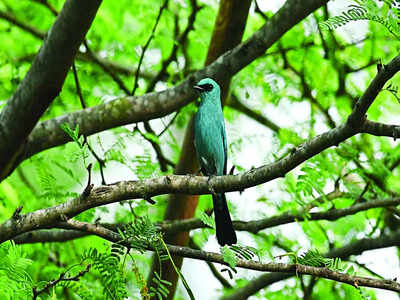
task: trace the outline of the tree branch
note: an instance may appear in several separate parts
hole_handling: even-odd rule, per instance
[[[400,231],[392,235],[383,235],[377,238],[365,238],[348,244],[340,248],[333,249],[326,254],[325,256],[329,258],[339,258],[343,260],[347,259],[352,255],[358,255],[365,251],[395,246],[400,246]],[[293,274],[283,273],[273,273],[271,274],[264,274],[254,279],[228,296],[222,298],[225,300],[233,300],[246,299],[260,290],[277,282],[293,276]]]
[[[157,159],[160,165],[160,169],[162,172],[166,172],[168,170],[168,166],[175,167],[175,163],[166,157],[162,151],[160,144],[156,141],[150,137],[148,137],[136,126],[133,130],[138,132],[142,138],[149,142],[153,148],[156,154]],[[145,124],[145,128],[147,132],[155,136],[157,136],[154,131],[146,121]]]
[[[366,117],[366,113],[368,109],[381,90],[384,86],[386,82],[398,72],[400,67],[400,55],[397,55],[388,65],[382,65],[382,69],[378,71],[377,75],[375,77],[369,85],[367,89],[362,96],[356,103],[354,108],[347,121],[347,124],[351,127],[356,128],[360,128],[363,124]]]
[[[20,157],[19,162],[43,150],[63,144],[71,139],[61,130],[60,125],[67,122],[72,129],[78,124],[82,134],[89,135],[108,129],[123,125],[144,121],[165,116],[177,110],[194,100],[197,96],[191,87],[203,77],[212,77],[218,80],[231,77],[257,58],[263,55],[266,50],[291,28],[310,13],[329,0],[311,0],[299,2],[294,0],[289,0],[284,5],[273,17],[247,40],[222,56],[213,63],[191,75],[179,85],[161,92],[147,94],[137,97],[123,97],[110,102],[39,123],[30,136],[24,150],[24,154]],[[113,110],[113,114],[106,113]]]
[[[55,287],[58,283],[65,281],[67,282],[70,281],[79,281],[79,279],[87,273],[88,273],[92,265],[88,264],[86,268],[78,273],[77,275],[70,277],[66,277],[66,273],[61,273],[57,279],[52,280],[46,284],[43,288],[39,289],[37,287],[33,287],[32,292],[33,290],[33,299],[37,299],[38,296],[43,293],[48,291],[51,287]]]
[[[214,276],[221,284],[224,288],[229,288],[229,289],[233,288],[231,284],[229,282],[217,269],[212,262],[210,262],[206,260],[207,261],[205,261],[211,272]],[[189,247],[194,249],[196,250],[200,250],[201,252],[201,248],[194,242],[192,238],[190,238],[189,243]]]
[[[153,26],[151,33],[147,41],[143,47],[142,48],[142,52],[139,60],[138,65],[134,79],[134,83],[133,86],[132,91],[130,94],[129,92],[126,94],[133,96],[135,95],[136,90],[138,86],[139,75],[141,66],[144,58],[145,53],[150,43],[154,36],[156,29],[161,18],[162,12],[163,14],[164,9],[166,9],[168,5],[168,0],[164,0],[164,1],[160,8],[154,25]]]
[[[395,139],[395,140],[400,137],[400,126],[398,125],[385,124],[372,121],[368,120],[365,120],[360,129],[361,134],[362,133],[366,133],[377,136],[382,136],[391,137]]]
[[[155,86],[166,74],[167,69],[170,64],[176,59],[179,46],[181,46],[185,43],[188,36],[190,32],[194,27],[194,23],[198,12],[204,7],[198,5],[196,0],[191,0],[192,11],[188,18],[188,23],[185,29],[182,33],[176,40],[174,44],[170,54],[168,58],[162,61],[161,67],[160,71],[156,74],[149,84],[147,88],[147,92],[152,92]]]
[[[377,200],[356,204],[347,208],[339,209],[333,209],[323,212],[317,212],[309,213],[306,217],[303,211],[296,214],[284,213],[280,215],[253,221],[233,221],[235,230],[251,232],[255,234],[264,229],[294,222],[300,222],[306,220],[311,221],[326,220],[333,221],[346,216],[355,214],[359,212],[375,208],[395,206],[400,204],[400,198],[388,198],[390,199]],[[26,232],[32,230],[36,230],[42,228],[48,228],[59,227],[52,223],[43,224],[35,228],[27,229],[25,234],[16,233],[11,237],[18,243],[50,242],[54,241],[58,242],[78,238],[87,235],[75,232],[55,231],[36,231]],[[172,221],[159,223],[158,226],[164,233],[174,233],[208,227],[199,219],[185,219],[187,220]],[[119,226],[123,226],[120,224],[100,224],[100,225],[114,231]],[[41,220],[40,214],[33,219],[36,222],[42,223],[46,220]],[[58,210],[58,206],[46,209],[48,210]],[[96,189],[92,191],[97,194]],[[30,214],[35,214],[39,211],[37,211]],[[0,225],[0,232],[3,225]],[[61,227],[65,229],[72,229],[70,228]],[[128,187],[124,187],[123,189],[128,189]],[[104,199],[107,198],[103,194]],[[114,202],[116,201],[108,200]]]
[[[100,158],[91,146],[88,141],[88,137],[84,135],[84,140],[83,144],[87,144],[89,150],[99,164],[100,171],[102,182],[101,180],[102,185],[105,185],[106,183],[104,175],[103,169],[105,166],[105,160]],[[73,75],[75,83],[76,89],[80,102],[81,105],[83,109],[87,108],[86,104],[83,97],[82,91],[80,85],[79,79],[76,67],[74,62],[72,65]],[[89,173],[90,175],[90,171],[89,169]]]
[[[83,5],[79,0],[69,0],[65,4],[60,14],[53,25],[30,69],[13,96],[2,110],[0,116],[0,138],[2,142],[0,146],[0,180],[5,178],[14,169],[14,163],[23,148],[26,139],[44,112],[61,90],[64,81],[79,47],[92,22],[101,3],[100,0],[85,1]]]
[[[1,19],[5,20],[14,25],[29,33],[35,37],[41,40],[45,39],[45,33],[42,32],[36,28],[28,24],[26,24],[20,21],[13,15],[7,12],[1,11],[0,12],[0,19]]]
[[[121,83],[115,80],[117,77],[115,72],[128,76],[136,73],[136,69],[132,67],[112,61],[106,59],[101,57],[94,52],[88,52],[90,51],[82,52],[78,51],[76,58],[82,61],[89,62],[93,62],[97,64],[106,72],[119,84]],[[19,20],[13,15],[7,12],[0,11],[0,18],[8,22],[29,33],[38,39],[43,40],[47,33],[39,30],[37,28],[23,22],[24,21]],[[152,79],[155,75],[150,73],[140,72],[140,76],[147,79]],[[22,60],[27,60],[31,61],[35,56],[37,54],[32,54],[24,56]],[[44,2],[48,3],[47,1],[37,0],[32,0],[41,4]],[[53,14],[58,15],[58,12],[53,9],[51,11]]]
[[[21,216],[18,221],[12,218],[0,225],[0,243],[19,234],[38,228],[42,228],[60,220],[61,215],[72,217],[90,208],[102,205],[129,199],[143,198],[147,199],[154,196],[169,193],[202,194],[217,192],[239,191],[282,177],[288,172],[311,157],[332,146],[336,145],[354,135],[360,130],[359,126],[351,128],[347,123],[315,137],[294,149],[291,154],[273,163],[235,175],[217,176],[212,178],[204,177],[169,175],[154,179],[149,179],[141,181],[120,182],[112,185],[102,186],[93,190],[87,198],[82,196],[71,200],[54,207],[40,210]],[[363,96],[358,102],[358,111],[373,102],[367,97]],[[391,134],[395,133],[395,138],[400,130],[399,126],[395,126]],[[397,56],[392,62],[400,65],[400,60]],[[376,76],[381,78],[383,70]],[[363,124],[370,124],[364,120]],[[375,77],[373,84],[377,81]]]
[[[361,203],[342,209],[332,209],[322,212],[307,213],[303,211],[298,213],[284,213],[279,215],[252,221],[233,221],[234,229],[240,231],[247,231],[255,234],[264,229],[295,222],[300,222],[305,220],[310,221],[326,220],[333,221],[346,216],[355,214],[359,212],[375,208],[395,206],[400,204],[400,198],[388,198],[390,199],[376,200]],[[195,229],[208,227],[200,219],[194,218],[196,219],[189,219],[177,221],[165,222],[160,223],[159,226],[164,232],[172,232],[189,231]]]
[[[252,110],[241,102],[235,94],[231,94],[230,100],[226,103],[227,105],[253,119],[263,125],[267,127],[276,133],[278,133],[281,128],[279,126],[269,119],[261,114],[257,112]]]
[[[400,292],[400,284],[393,280],[381,280],[372,278],[357,276],[351,276],[347,274],[330,270],[331,269],[314,267],[296,264],[272,263],[264,263],[248,260],[238,259],[236,267],[267,272],[277,272],[297,274],[305,274],[312,275],[349,284],[358,287],[362,286],[385,289]],[[196,250],[188,248],[169,245],[168,247],[171,254],[184,256],[184,257],[203,260],[227,265],[220,254]]]
[[[357,276],[353,276],[343,273],[331,270],[327,268],[315,267],[297,264],[271,263],[262,263],[257,261],[238,259],[235,267],[266,272],[278,272],[296,274],[306,274],[346,283],[356,287],[364,286],[389,290],[400,292],[400,284],[393,280],[382,280],[373,278]],[[70,226],[78,230],[87,231],[115,243],[121,243],[129,247],[129,241],[126,241],[117,233],[95,224],[91,224],[78,221],[72,219],[65,222]],[[217,253],[202,251],[180,246],[167,245],[169,252],[174,255],[211,262],[228,265],[223,259],[222,255]],[[396,243],[399,243],[400,232],[396,236]],[[388,237],[387,239],[393,240],[393,237]],[[152,251],[155,249],[147,249]]]

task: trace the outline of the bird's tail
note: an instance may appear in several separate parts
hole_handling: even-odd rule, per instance
[[[218,242],[221,246],[234,244],[237,242],[237,238],[232,223],[224,193],[213,194],[213,203],[215,219],[216,227],[216,233]]]

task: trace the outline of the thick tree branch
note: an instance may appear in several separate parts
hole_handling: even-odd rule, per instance
[[[356,103],[354,108],[351,114],[348,119],[347,123],[349,126],[358,128],[362,126],[364,122],[365,116],[368,109],[381,90],[384,86],[386,82],[398,72],[400,68],[400,55],[398,55],[388,64],[382,66],[378,73],[369,85],[367,89],[362,96]]]
[[[393,280],[382,280],[373,278],[357,276],[352,276],[345,273],[337,272],[326,268],[314,267],[297,264],[271,263],[262,263],[257,261],[238,259],[236,267],[266,272],[278,272],[294,274],[306,274],[324,278],[341,282],[352,285],[356,287],[364,286],[389,290],[400,292],[400,284]],[[121,243],[129,247],[129,241],[124,241],[119,234],[99,225],[86,223],[73,220],[69,220],[65,222],[70,226],[78,230],[86,231],[101,237],[115,243]],[[171,254],[188,258],[196,259],[228,265],[223,259],[222,255],[217,253],[202,251],[180,246],[168,245],[168,249]],[[390,237],[386,237],[385,242],[392,241],[396,238],[395,240],[398,244],[400,232],[398,234]],[[380,241],[382,243],[374,243],[381,245],[384,243]],[[149,248],[148,250],[154,250]]]
[[[61,130],[60,125],[67,122],[72,129],[78,124],[82,134],[89,135],[108,129],[123,125],[159,118],[172,113],[195,99],[196,95],[192,87],[199,79],[206,77],[212,77],[219,81],[230,77],[238,72],[254,60],[259,57],[287,31],[313,11],[327,2],[329,0],[309,0],[300,2],[293,0],[289,0],[284,5],[273,17],[247,40],[222,56],[213,63],[191,75],[179,85],[161,92],[146,94],[142,96],[120,98],[101,105],[78,111],[50,120],[39,123],[33,131],[29,138],[20,161],[46,149],[60,145],[69,141],[69,137]]]
[[[279,272],[295,274],[306,274],[346,283],[357,287],[362,286],[385,289],[400,292],[400,284],[393,280],[381,280],[372,278],[357,276],[351,276],[347,274],[330,270],[326,268],[320,268],[296,264],[272,263],[264,263],[248,260],[239,259],[237,263],[237,267],[266,272]],[[184,256],[184,257],[203,260],[227,265],[220,254],[196,250],[188,248],[169,245],[168,247],[171,254]]]
[[[0,225],[0,243],[22,233],[47,226],[59,220],[62,215],[72,217],[90,208],[102,205],[129,199],[143,198],[147,199],[153,196],[170,193],[201,194],[224,191],[239,191],[252,186],[258,185],[283,176],[288,172],[311,157],[332,146],[336,145],[357,133],[360,128],[350,128],[347,123],[314,138],[297,147],[286,157],[276,162],[235,175],[218,176],[213,178],[188,176],[169,175],[159,178],[140,181],[122,182],[94,189],[88,197],[81,196],[54,207],[40,210],[21,216],[17,219],[13,218]],[[364,107],[370,104],[369,98],[363,96],[359,101],[358,107]],[[394,126],[392,132],[395,138],[400,130],[398,126]],[[397,58],[392,61],[398,64],[400,60]],[[363,124],[370,124],[364,120]],[[382,70],[377,77],[383,72]]]
[[[351,256],[360,254],[365,251],[389,247],[396,246],[400,246],[400,231],[394,234],[389,236],[383,235],[377,238],[367,238],[352,242],[340,248],[333,249],[324,256],[332,258],[339,258],[346,261]],[[288,278],[293,276],[293,274],[283,273],[273,273],[271,274],[264,274],[252,280],[247,284],[228,296],[222,298],[225,300],[233,300],[246,299],[260,290],[274,283]]]
[[[251,232],[255,234],[264,229],[294,222],[323,220],[334,221],[340,218],[360,212],[376,208],[396,206],[400,204],[400,198],[389,198],[391,199],[377,200],[356,204],[347,208],[339,209],[331,209],[327,211],[308,213],[307,217],[303,211],[295,214],[288,213],[253,221],[234,221],[233,223],[235,230]],[[80,232],[76,232],[68,227],[71,231],[59,230],[60,231],[36,230],[19,235],[13,239],[17,243],[52,242],[62,242],[88,235]],[[164,221],[156,225],[165,233],[174,233],[208,227],[199,219],[189,219],[173,221]],[[115,231],[124,224],[99,224],[102,226]],[[50,224],[49,227],[60,227],[56,224]]]
[[[380,123],[367,120],[365,120],[360,129],[360,132],[365,133],[366,133],[377,136],[383,136],[392,137],[396,139],[400,137],[400,126],[398,125],[393,125]]]
[[[101,0],[92,0],[83,2],[76,0],[69,0],[65,4],[60,14],[53,25],[30,69],[13,96],[0,113],[0,138],[2,142],[0,146],[0,179],[4,179],[14,167],[14,162],[21,151],[28,136],[42,115],[61,90],[64,81],[78,49],[92,22],[101,3]]]
[[[240,178],[248,178],[243,182],[251,185],[252,179],[257,178],[252,169],[251,171],[233,176],[234,175],[230,175],[212,178],[204,177],[169,175],[159,178],[140,181],[122,182],[93,189],[87,199],[84,195],[66,202],[60,205],[22,215],[17,218],[12,218],[0,225],[0,242],[10,239],[22,233],[41,228],[48,228],[59,221],[64,216],[72,217],[90,208],[130,199],[151,197],[159,194],[174,193],[199,194],[210,193],[212,189],[219,191],[226,190],[225,188],[232,186],[239,185],[238,190],[242,190],[243,183]],[[340,209],[335,209],[323,212],[310,213],[308,220],[335,220],[344,216],[373,208],[393,206],[399,204],[400,198],[392,198],[394,199],[379,200],[356,204],[348,208]],[[266,228],[305,219],[303,212],[298,214],[285,214],[278,216],[255,221],[245,222],[234,222],[234,225],[237,230],[243,230],[250,231],[255,233]],[[199,219],[179,221],[178,223],[162,224],[161,227],[166,231],[173,232],[186,231],[197,228],[206,227]],[[268,168],[268,165],[258,169]]]
[[[89,234],[85,232],[74,230],[56,229],[51,230],[40,230],[32,231],[19,235],[12,240],[17,244],[41,243],[56,242],[64,242],[84,237],[88,236]]]
[[[264,229],[273,227],[294,222],[300,222],[305,220],[312,221],[324,220],[333,221],[346,216],[355,214],[359,212],[375,208],[384,207],[396,206],[400,204],[400,198],[389,198],[391,199],[379,200],[375,200],[361,203],[342,209],[331,209],[326,211],[320,212],[304,213],[306,212],[292,213],[284,213],[279,215],[252,221],[234,221],[233,224],[236,231],[247,231],[255,234]],[[194,229],[207,227],[201,220],[196,218],[197,219],[189,219],[177,221],[164,222],[159,225],[163,231],[168,232],[190,231]]]

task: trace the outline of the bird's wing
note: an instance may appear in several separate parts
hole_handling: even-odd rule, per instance
[[[221,131],[223,141],[224,157],[223,175],[226,175],[227,173],[227,145],[226,134],[225,125],[223,121],[222,128],[222,133]]]

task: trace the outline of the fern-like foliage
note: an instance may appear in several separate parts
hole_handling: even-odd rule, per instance
[[[103,292],[105,299],[111,299],[115,300],[120,299],[124,299],[128,296],[126,288],[126,280],[125,275],[123,271],[123,267],[120,261],[119,251],[115,250],[116,247],[113,247],[114,251],[110,251],[110,253],[99,253],[96,248],[91,248],[83,253],[83,260],[91,260],[93,268],[99,271],[101,276],[100,278],[102,285],[104,288]]]
[[[233,276],[232,272],[237,273],[237,271],[235,268],[237,264],[238,259],[251,260],[252,260],[255,255],[257,255],[258,259],[260,260],[259,254],[257,249],[249,246],[245,246],[237,244],[235,245],[229,246],[225,245],[224,247],[221,247],[221,254],[223,258],[224,262],[225,262],[229,265],[229,269],[225,268],[220,271],[227,272],[229,276],[232,280]]]
[[[322,255],[319,251],[315,249],[313,250],[311,249],[304,253],[299,256],[294,257],[294,262],[299,264],[311,266],[316,267],[323,267],[336,271],[342,271],[344,268],[340,258],[327,258]]]
[[[154,250],[160,262],[169,260],[175,270],[179,276],[191,300],[194,299],[193,293],[179,269],[176,266],[171,256],[167,247],[162,238],[162,235],[159,231],[147,216],[135,218],[134,222],[125,226],[120,232],[124,242],[129,242],[131,248],[142,253],[147,250],[151,249]],[[150,288],[149,296],[161,299],[167,297],[169,289],[166,286],[171,284],[167,281],[161,279],[161,268],[160,271],[155,273],[153,278],[154,286]],[[144,286],[142,286],[143,291]]]
[[[79,134],[79,125],[78,125],[73,129],[71,129],[68,123],[65,123],[60,126],[63,131],[72,139],[79,148],[79,150],[78,154],[74,160],[80,159],[78,158],[81,157],[86,167],[87,164],[86,161],[89,155],[88,152],[88,146],[83,136]]]
[[[386,0],[382,1],[370,0],[356,0],[356,4],[348,6],[347,11],[341,13],[340,15],[332,17],[321,23],[321,28],[328,29],[335,29],[354,21],[367,20],[377,22],[381,24],[398,39],[400,36],[400,28],[399,24],[400,14],[400,1],[396,0]]]
[[[313,250],[311,249],[304,253],[299,256],[295,255],[291,255],[293,263],[296,263],[309,266],[327,268],[331,270],[336,271],[344,272],[351,275],[354,275],[354,268],[349,265],[346,266],[341,260],[340,258],[327,258],[321,255],[319,251],[315,249]],[[369,295],[361,288],[356,286],[355,288],[358,290],[361,299],[366,300],[370,299]]]
[[[7,297],[13,295],[14,299],[32,299],[32,290],[33,282],[27,271],[28,267],[32,264],[31,260],[24,257],[24,253],[22,251],[22,247],[17,246],[11,241],[9,241],[0,245],[0,284],[1,290],[0,294],[7,299],[12,299]]]
[[[133,222],[126,225],[122,228],[119,232],[123,239],[123,241],[129,241],[131,248],[140,252],[143,253],[152,247],[157,248],[158,246],[158,242],[160,238],[159,233],[157,229],[148,217],[137,217]]]
[[[133,257],[129,253],[130,249],[143,253],[148,250],[154,250],[160,262],[169,260],[180,278],[189,295],[190,299],[194,299],[193,293],[182,274],[173,261],[168,249],[162,238],[162,235],[148,217],[138,217],[131,223],[124,226],[119,232],[122,238],[120,242],[112,244],[110,251],[105,253],[99,253],[96,249],[92,248],[85,252],[83,256],[83,260],[90,260],[94,268],[100,272],[102,285],[104,286],[104,291],[105,299],[123,299],[127,297],[126,282],[126,277],[123,271],[125,263],[126,253],[132,258],[132,270],[136,277],[136,280],[140,287],[140,292],[143,299],[149,299],[153,297],[160,300],[166,298],[169,292],[168,286],[172,283],[162,279],[161,270],[154,273],[153,281],[154,285],[148,289],[146,282],[140,272]],[[124,257],[124,262],[121,264],[121,257]],[[126,245],[129,244],[127,251]]]
[[[152,279],[154,283],[154,286],[151,286],[150,289],[150,296],[154,296],[158,298],[156,299],[162,300],[162,299],[167,297],[169,293],[169,290],[167,286],[171,286],[173,284],[172,283],[166,280],[163,280],[157,272],[154,272],[154,276]]]
[[[78,281],[72,281],[74,282],[69,281],[68,284],[68,288],[73,291],[76,295],[80,297],[80,299],[85,300],[89,300],[93,299],[93,294],[88,288],[86,285]],[[65,285],[65,282],[63,282],[62,285]]]

